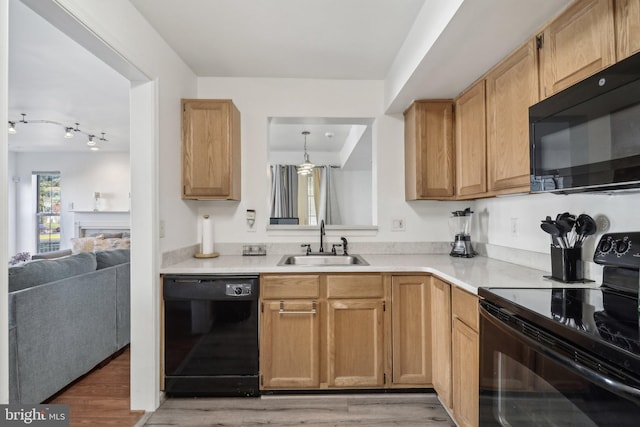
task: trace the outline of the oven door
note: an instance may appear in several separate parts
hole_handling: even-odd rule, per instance
[[[486,302],[481,302],[480,344],[480,426],[527,427],[543,427],[547,426],[578,427],[613,426],[617,427],[638,426],[640,421],[640,389],[619,378],[596,371],[587,365],[598,366],[591,356],[553,336]],[[585,365],[575,361],[585,359]],[[555,341],[553,349],[547,346]]]

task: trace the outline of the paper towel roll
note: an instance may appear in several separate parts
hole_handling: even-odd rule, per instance
[[[213,231],[213,227],[212,222],[209,215],[204,215],[202,223],[202,254],[211,254],[214,252]]]

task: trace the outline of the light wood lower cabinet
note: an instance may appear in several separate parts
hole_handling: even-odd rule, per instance
[[[265,301],[262,306],[260,358],[261,364],[262,386],[266,388],[317,388],[320,384],[319,369],[320,365],[319,350],[319,318],[316,300],[284,300],[282,301]]]
[[[384,326],[385,292],[381,274],[328,274],[324,275],[262,275],[261,280],[260,359],[261,383],[262,389],[371,388],[383,388],[385,381],[385,331]]]
[[[479,337],[478,298],[453,286],[452,291],[452,396],[453,415],[460,427],[477,427],[479,414]]]
[[[383,317],[384,301],[375,299],[365,300],[328,300],[327,330],[328,382],[329,387],[347,388],[352,387],[382,387],[384,383],[383,347],[384,343],[383,330]]]
[[[420,275],[416,276],[392,276],[392,305],[391,309],[392,327],[392,385],[413,386],[425,386],[431,384],[432,378],[431,347],[431,338],[432,328],[430,316],[431,311],[430,276]]]
[[[431,277],[431,319],[432,341],[432,353],[433,387],[436,391],[442,402],[447,408],[452,409],[451,353],[452,340],[451,301],[451,285],[435,277]]]

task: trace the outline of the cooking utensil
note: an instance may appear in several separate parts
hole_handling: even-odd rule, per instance
[[[556,220],[555,223],[560,232],[559,237],[563,242],[565,248],[571,247],[571,244],[567,236],[573,229],[573,225],[567,218],[561,218],[563,219]]]
[[[559,227],[555,223],[551,222],[543,221],[540,226],[542,230],[551,235],[554,246],[565,247],[563,241],[559,237],[561,233]]]
[[[577,239],[575,245],[577,247],[581,247],[585,239],[592,235],[596,233],[597,227],[595,220],[587,214],[580,214],[576,220],[576,225]]]

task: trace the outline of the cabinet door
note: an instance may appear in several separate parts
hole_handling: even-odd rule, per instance
[[[431,333],[429,276],[393,276],[392,281],[392,380],[393,384],[414,385],[426,385],[431,384],[432,367],[431,362]]]
[[[318,388],[320,384],[319,377],[320,368],[319,359],[320,354],[319,341],[319,319],[317,302],[306,300],[284,300],[282,301],[264,301],[261,323],[260,368],[263,388]]]
[[[452,339],[451,334],[451,302],[450,285],[432,276],[431,295],[431,323],[433,355],[432,367],[433,371],[433,386],[444,405],[449,408],[452,408],[451,383],[451,343]]]
[[[458,319],[454,317],[453,322],[452,344],[453,348],[453,411],[457,424],[462,427],[478,427],[479,397],[479,340],[478,333]]]
[[[613,0],[586,0],[575,2],[547,26],[542,34],[540,54],[541,68],[541,97],[546,98],[603,69],[615,62]]]
[[[617,60],[619,61],[640,51],[640,0],[615,0],[615,7],[616,46]]]
[[[183,198],[190,199],[219,199],[240,200],[240,116],[238,111],[231,101],[225,100],[182,100],[183,113],[182,144],[183,178]]]
[[[328,386],[333,387],[380,387],[384,386],[383,337],[383,320],[384,300],[329,300],[327,310],[328,314],[327,325],[327,348]]]
[[[529,119],[528,108],[538,101],[538,87],[537,56],[535,40],[531,40],[516,51],[491,71],[486,77],[487,93],[487,160],[488,188],[490,192],[508,189],[515,191],[528,191],[530,180]]]
[[[453,103],[449,100],[444,101],[415,101],[405,113],[405,194],[406,200],[448,198],[454,195],[454,176],[453,169],[454,165],[453,144]]]
[[[456,101],[456,141],[455,145],[456,159],[456,196],[461,197],[485,193],[487,189],[486,182],[486,117],[485,94],[485,81],[481,80],[460,96]]]

